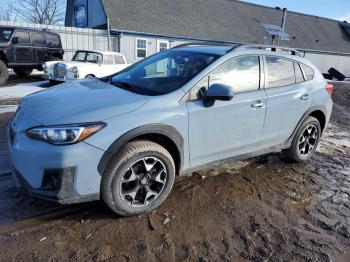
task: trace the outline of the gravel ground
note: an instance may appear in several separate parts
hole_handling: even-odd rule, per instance
[[[70,206],[60,206],[38,200],[28,198],[15,190],[13,181],[9,175],[0,175],[0,261],[50,261],[87,260],[100,261],[104,260],[119,261],[307,261],[350,261],[350,85],[337,85],[334,95],[335,106],[330,123],[316,155],[306,164],[291,163],[281,155],[269,155],[239,162],[231,163],[194,173],[192,177],[178,178],[171,194],[167,200],[159,209],[148,215],[128,218],[117,217],[101,202]],[[5,170],[8,165],[4,140],[4,128],[12,114],[0,114],[0,164]]]

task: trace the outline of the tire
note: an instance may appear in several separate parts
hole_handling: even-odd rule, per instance
[[[315,117],[309,116],[305,120],[299,128],[292,142],[291,147],[287,151],[287,156],[292,160],[296,162],[304,162],[310,159],[316,150],[319,143],[319,140],[321,136],[322,129],[319,121]]]
[[[144,140],[130,142],[120,150],[118,154],[113,157],[103,175],[101,183],[101,197],[114,212],[122,216],[132,216],[147,213],[159,207],[167,197],[171,190],[175,179],[175,164],[169,152],[164,148],[156,143]],[[152,166],[152,169],[147,170],[147,166]],[[131,167],[135,171],[131,173]],[[155,194],[157,191],[158,195]]]
[[[89,74],[84,77],[86,78],[94,78],[95,76],[91,74]]]
[[[7,81],[9,76],[8,73],[8,69],[6,65],[3,61],[0,60],[0,86],[1,86],[5,85]]]
[[[17,75],[21,77],[26,77],[30,75],[32,73],[33,69],[31,68],[15,68],[13,69],[16,74]]]

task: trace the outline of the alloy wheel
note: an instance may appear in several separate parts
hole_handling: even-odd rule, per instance
[[[162,193],[168,178],[166,168],[163,162],[159,159],[155,157],[144,157],[134,162],[127,170],[123,176],[120,185],[120,194],[122,199],[127,205],[135,207],[141,207],[147,205],[151,203]]]
[[[300,136],[298,147],[300,155],[305,156],[307,156],[311,154],[315,148],[316,144],[317,146],[318,138],[318,130],[316,126],[316,125],[311,124],[306,127],[302,133],[301,138]]]

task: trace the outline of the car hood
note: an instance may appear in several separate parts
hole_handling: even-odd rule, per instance
[[[52,88],[32,94],[23,98],[21,102],[21,110],[29,117],[43,125],[56,125],[102,121],[109,118],[127,113],[138,109],[148,101],[149,97],[133,93],[114,86],[97,79],[89,79],[87,80],[68,82],[64,83]]]

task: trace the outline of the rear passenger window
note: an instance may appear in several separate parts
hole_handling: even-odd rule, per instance
[[[267,86],[268,88],[272,88],[286,86],[295,84],[294,63],[288,60],[282,58],[274,57],[266,57],[267,65],[268,80],[268,84]]]
[[[210,85],[217,83],[224,84],[232,87],[235,93],[245,92],[258,90],[260,85],[260,61],[258,56],[249,56],[243,57],[234,58],[226,62],[217,68],[210,76]]]
[[[30,42],[29,33],[25,32],[16,32],[15,37],[18,39],[17,44],[23,45],[30,44]]]
[[[305,75],[307,81],[312,80],[314,77],[314,70],[311,68],[305,65],[302,65]]]
[[[46,43],[47,43],[49,47],[58,48],[62,47],[61,46],[60,40],[58,36],[53,34],[46,34]]]
[[[299,64],[298,63],[294,63],[295,75],[296,79],[296,83],[300,83],[305,81],[303,74],[301,70],[301,68]]]
[[[113,57],[110,55],[104,55],[104,64],[110,65],[113,64]]]
[[[36,46],[41,46],[45,45],[45,39],[43,34],[37,33],[32,33],[31,36],[32,44]]]
[[[124,64],[124,62],[123,57],[118,55],[114,55],[114,63],[117,64]]]

